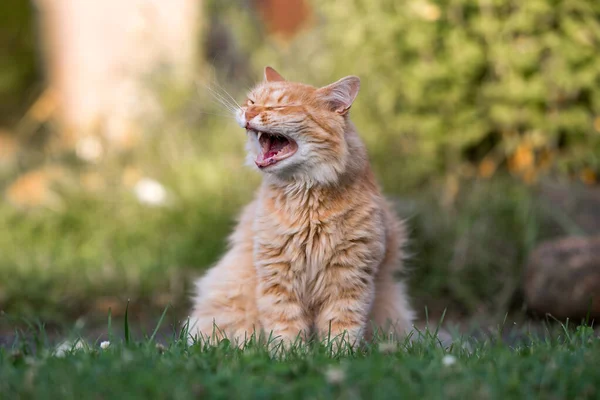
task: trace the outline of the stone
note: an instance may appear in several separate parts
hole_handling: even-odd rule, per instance
[[[600,318],[600,236],[593,237],[568,237],[544,242],[537,247],[530,255],[526,266],[524,287],[527,306],[533,312],[544,315],[549,314],[557,318],[585,318],[589,311],[591,317]]]

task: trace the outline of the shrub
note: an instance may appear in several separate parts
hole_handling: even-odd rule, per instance
[[[600,49],[600,2],[592,0],[489,0],[483,1],[461,0],[350,0],[341,2],[313,2],[317,14],[325,18],[285,47],[268,41],[262,48],[254,42],[251,49],[257,69],[265,63],[273,63],[292,78],[322,84],[348,74],[356,74],[362,78],[362,90],[352,115],[369,145],[375,166],[389,187],[400,187],[421,182],[439,174],[465,172],[486,177],[493,175],[498,168],[505,168],[529,182],[551,167],[563,174],[579,173],[586,182],[593,182],[600,169],[600,68],[597,55]]]

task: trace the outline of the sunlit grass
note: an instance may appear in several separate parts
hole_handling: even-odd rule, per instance
[[[595,398],[599,395],[596,383],[600,376],[600,370],[592,367],[600,347],[600,340],[589,326],[558,326],[537,334],[525,334],[525,339],[512,344],[505,343],[499,334],[479,338],[455,337],[452,344],[442,345],[434,330],[415,330],[410,338],[393,342],[380,338],[353,349],[343,348],[336,352],[327,343],[318,341],[293,345],[283,353],[273,354],[269,343],[251,338],[242,346],[235,346],[226,339],[214,346],[202,341],[189,342],[185,331],[174,328],[171,337],[157,339],[155,334],[163,320],[162,316],[152,335],[139,338],[112,336],[91,341],[76,337],[69,341],[51,343],[42,328],[34,327],[16,340],[12,346],[0,349],[0,392],[8,398],[56,398],[67,399],[98,397],[107,398],[176,398],[181,399],[203,397],[247,398],[407,398]]]

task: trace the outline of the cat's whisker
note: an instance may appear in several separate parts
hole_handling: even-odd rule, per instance
[[[199,92],[200,90],[199,86],[201,85],[209,92],[211,100],[231,113],[235,113],[238,109],[228,101],[224,97],[209,86],[199,81],[196,81],[196,84],[198,87]]]
[[[231,99],[232,103],[236,105],[238,109],[242,107],[237,103],[237,102],[227,91],[227,90],[220,85],[215,81],[214,83],[217,87],[219,89]]]
[[[236,108],[225,98],[219,93],[215,90],[207,86],[206,88],[211,94],[214,99],[228,110],[232,112],[236,112]]]
[[[230,100],[221,93],[219,91],[217,88],[214,88],[207,84],[198,81],[197,83],[202,85],[206,90],[208,90],[212,97],[222,106],[232,113],[236,113],[241,107],[235,101],[225,90],[221,88],[221,90],[232,100]]]
[[[227,102],[225,99],[217,97],[217,100],[230,112],[235,114],[235,113],[238,109],[238,108]],[[214,96],[219,96],[219,95],[215,93]]]
[[[219,90],[226,95],[231,100],[230,104],[235,105],[236,105],[238,109],[242,107],[237,102],[234,97],[231,96],[224,87],[219,84],[214,73],[212,75],[213,77],[211,82],[213,86],[216,86],[216,89]]]
[[[194,112],[199,114],[217,116],[226,118],[231,119],[231,111],[229,107],[225,107],[227,112],[220,112],[223,106],[223,102],[217,101],[211,92],[210,100],[213,104],[217,104],[218,106],[216,109],[219,111],[209,111],[205,108],[215,108],[213,107],[206,107],[205,103],[196,98],[192,100],[192,104],[194,107]]]
[[[228,104],[235,111],[242,109],[240,105],[233,96],[229,94],[225,88],[219,84],[216,75],[214,68],[213,68],[209,78],[209,83],[210,83],[217,88],[212,88],[207,85],[207,88],[213,93],[220,95],[220,98]],[[223,93],[228,97],[230,101],[225,98],[222,93]]]

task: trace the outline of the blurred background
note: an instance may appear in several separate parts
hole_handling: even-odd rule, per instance
[[[261,176],[243,166],[244,133],[218,99],[229,95],[240,101],[269,64],[288,79],[321,86],[351,74],[360,76],[363,85],[351,115],[367,145],[376,175],[410,228],[409,287],[421,319],[438,317],[447,309],[446,318],[458,322],[501,320],[506,314],[523,319],[551,313],[560,318],[600,314],[600,90],[600,2],[593,0],[350,0],[326,2],[303,0],[115,0],[93,1],[45,0],[2,0],[0,18],[0,309],[4,314],[56,323],[98,318],[105,322],[108,309],[121,316],[128,301],[138,320],[155,319],[169,303],[176,317],[186,316],[192,281],[221,256],[239,208],[250,201]]]

